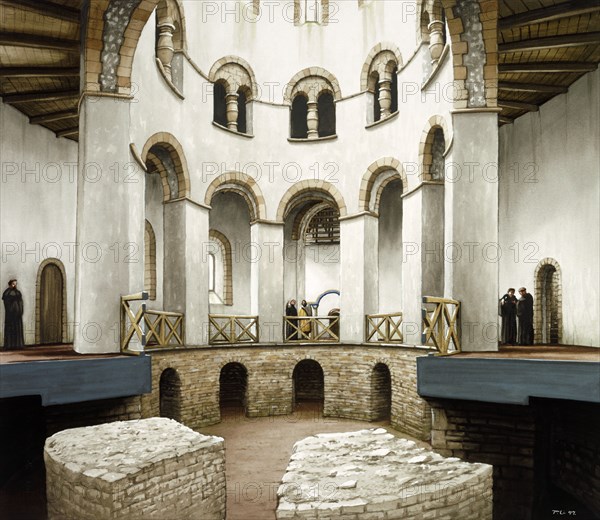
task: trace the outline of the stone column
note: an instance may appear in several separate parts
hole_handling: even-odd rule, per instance
[[[180,199],[164,204],[164,272],[163,276],[164,292],[164,310],[185,313],[185,341],[187,345],[198,345],[207,343],[209,305],[208,290],[208,254],[211,250],[209,239],[209,210],[187,199]]]
[[[282,317],[285,312],[283,249],[284,245],[284,225],[264,222],[256,222],[251,225],[251,258],[246,259],[251,262],[251,304],[252,314],[259,316],[260,342],[282,342]]]
[[[174,55],[173,34],[175,30],[175,26],[171,19],[166,19],[165,22],[159,24],[157,27],[159,34],[156,50],[157,57],[160,61],[169,80],[172,78],[171,67],[171,63]]]
[[[379,99],[381,119],[388,117],[391,113],[391,104],[392,100],[391,89],[391,80],[386,79],[379,82]]]
[[[432,64],[437,63],[442,53],[444,46],[443,36],[444,28],[444,22],[439,20],[434,20],[428,25],[428,29],[430,34],[430,40],[429,47],[431,58]]]
[[[120,351],[120,296],[140,292],[144,290],[144,243],[145,185],[144,172],[137,166],[132,175],[129,145],[129,101],[108,97],[86,96],[81,103],[77,197],[77,217],[74,348],[79,353],[116,352]]]
[[[345,343],[359,343],[364,342],[365,332],[365,315],[376,313],[378,309],[378,257],[378,219],[371,215],[365,214],[357,217],[340,220],[340,231],[341,235],[340,254],[340,340]]]
[[[446,189],[450,191],[446,199],[448,203],[446,225],[450,225],[451,244],[447,245],[446,259],[451,261],[450,288],[446,291],[449,296],[462,302],[462,349],[468,351],[497,350],[498,316],[497,302],[498,298],[498,153],[497,109],[482,109],[454,112],[453,117],[454,137],[451,162],[446,164]],[[484,134],[487,139],[477,139]]]
[[[226,103],[227,125],[228,129],[232,130],[237,132],[238,106],[238,93],[227,93],[226,98]]]
[[[307,105],[308,110],[307,117],[308,135],[308,139],[318,139],[318,103],[315,101],[309,101]]]

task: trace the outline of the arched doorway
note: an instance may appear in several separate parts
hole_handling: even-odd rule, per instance
[[[169,368],[162,372],[159,385],[159,409],[160,417],[166,417],[177,421],[181,421],[181,381],[179,375],[176,370]]]
[[[56,344],[63,342],[64,308],[64,284],[65,282],[62,271],[56,263],[51,262],[44,265],[41,269],[41,274],[39,282],[39,342],[42,344]]]
[[[559,344],[562,339],[562,293],[561,272],[559,264],[555,260],[547,258],[541,261],[536,270],[535,279],[534,324],[534,335],[536,344]]]
[[[315,361],[310,359],[306,359],[301,361],[295,366],[292,377],[293,381],[293,402],[294,408],[297,404],[304,403],[314,403],[322,406],[324,399],[324,374],[321,365]]]
[[[246,368],[240,363],[232,362],[227,364],[221,369],[219,381],[219,398],[221,411],[228,409],[242,410],[246,409],[247,399],[248,373]]]
[[[373,368],[371,375],[371,394],[372,416],[372,420],[379,421],[389,420],[391,416],[391,374],[387,365],[383,363],[377,363]]]

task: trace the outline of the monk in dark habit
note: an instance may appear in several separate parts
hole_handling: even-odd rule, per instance
[[[507,292],[499,301],[499,313],[502,317],[501,335],[500,340],[501,344],[515,345],[517,335],[517,323],[516,319],[517,313],[517,301],[514,288],[509,288]]]
[[[289,319],[286,329],[286,340],[298,340],[298,319]],[[298,316],[298,312],[296,306],[296,300],[292,299],[286,304],[286,316],[290,317],[294,317]]]
[[[533,320],[533,298],[531,294],[527,293],[526,288],[522,287],[519,289],[520,297],[517,303],[518,333],[518,345],[532,345],[534,337]]]
[[[21,292],[17,288],[17,280],[13,279],[9,281],[8,287],[4,292],[2,298],[5,309],[4,350],[10,350],[20,348],[24,346],[24,338],[22,317],[23,315],[23,301]]]

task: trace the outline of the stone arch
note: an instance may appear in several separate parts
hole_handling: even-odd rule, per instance
[[[266,209],[265,200],[258,184],[253,178],[246,174],[239,172],[226,172],[214,179],[207,189],[205,196],[205,204],[210,206],[212,199],[217,192],[225,192],[229,191],[234,192],[242,196],[248,205],[251,221],[266,219]]]
[[[172,161],[177,179],[177,198],[189,197],[191,188],[189,171],[186,158],[181,145],[178,141],[172,134],[165,132],[157,132],[149,138],[144,146],[141,156],[143,163],[149,165],[160,174],[163,184],[164,200],[167,201],[171,199],[171,191],[169,186],[167,173],[159,157],[155,156],[151,151],[154,147],[160,147],[166,152]]]
[[[224,278],[223,299],[224,305],[233,305],[233,289],[232,266],[232,248],[229,239],[222,233],[215,229],[209,229],[209,237],[219,244],[222,252]]]
[[[301,198],[305,195],[316,192],[335,202],[341,218],[347,215],[347,210],[346,205],[342,196],[338,189],[330,183],[326,181],[316,180],[309,180],[297,183],[288,189],[282,198],[279,205],[276,218],[277,222],[283,222],[291,207],[291,202],[295,199]]]
[[[373,66],[376,61],[376,57],[393,56],[395,60],[397,68],[401,69],[403,65],[401,54],[397,45],[390,42],[381,42],[374,46],[370,51],[363,65],[361,72],[361,91],[366,91],[369,87],[369,79],[370,73],[378,68]]]
[[[245,407],[247,406],[248,386],[249,373],[247,367],[241,362],[236,360],[222,364],[219,369],[219,405],[221,409],[228,404],[229,406],[234,405]]]
[[[295,363],[292,373],[292,382],[293,388],[292,397],[294,405],[300,399],[308,401],[317,401],[324,404],[325,396],[325,372],[321,364],[315,359],[305,357]]]
[[[559,264],[554,258],[543,258],[536,267],[534,277],[534,292],[535,296],[534,307],[534,340],[535,344],[546,343],[552,343],[556,344],[562,341],[563,326],[562,305],[562,272]]]
[[[159,416],[169,418],[181,422],[181,406],[182,394],[181,396],[182,382],[180,376],[177,370],[171,367],[162,370],[159,381]]]
[[[430,172],[432,161],[432,148],[435,130],[439,128],[443,133],[445,141],[445,147],[444,154],[445,156],[452,142],[452,137],[448,130],[448,126],[444,118],[439,115],[435,115],[429,118],[421,135],[419,145],[419,164],[421,180],[432,180]]]
[[[148,220],[145,220],[144,254],[144,290],[147,291],[150,300],[156,300],[157,280],[157,269],[156,246],[156,236],[153,228],[151,224]]]
[[[359,196],[359,211],[368,211],[377,214],[379,210],[379,205],[381,194],[386,185],[394,180],[400,180],[402,183],[402,191],[404,195],[408,190],[408,184],[407,177],[401,163],[397,159],[390,157],[384,157],[371,164],[363,176]]]
[[[36,292],[35,315],[35,343],[40,345],[41,341],[42,309],[42,275],[45,268],[50,265],[54,265],[59,269],[62,279],[62,291],[61,326],[60,330],[61,342],[65,342],[68,338],[67,319],[67,283],[65,267],[61,260],[54,258],[47,258],[40,263],[36,278]]]
[[[341,100],[342,95],[339,83],[335,76],[328,71],[321,67],[310,67],[304,69],[293,76],[286,86],[284,93],[284,103],[290,104],[297,93],[302,92],[306,89],[298,90],[297,87],[301,82],[311,85],[311,79],[315,82],[312,84],[317,86],[312,88],[316,91],[315,99],[327,83],[328,83],[335,101]],[[311,99],[307,92],[305,95]]]
[[[258,95],[258,87],[255,74],[252,68],[248,62],[242,58],[234,55],[228,55],[217,60],[211,68],[208,74],[208,79],[213,83],[220,81],[233,88],[234,84],[236,92],[241,87],[246,87],[246,92],[250,94],[248,101],[257,99]]]

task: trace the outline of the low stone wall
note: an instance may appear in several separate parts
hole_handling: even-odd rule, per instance
[[[429,350],[408,347],[369,345],[281,346],[258,345],[239,347],[208,347],[152,352],[153,389],[151,394],[142,397],[142,416],[150,417],[159,415],[160,392],[159,383],[162,372],[170,368],[176,371],[181,381],[180,411],[182,422],[191,428],[196,429],[220,422],[219,391],[220,370],[228,363],[237,362],[246,368],[248,376],[246,402],[246,412],[249,417],[289,414],[292,410],[293,394],[293,372],[296,365],[304,359],[312,359],[321,365],[324,375],[324,416],[372,421],[380,418],[382,406],[381,396],[376,394],[381,385],[373,384],[381,372],[373,370],[378,363],[383,363],[389,368],[391,376],[391,423],[393,427],[419,439],[429,440],[431,428],[431,417],[429,404],[418,395],[416,381],[416,358],[427,354]]]
[[[47,439],[44,452],[49,520],[155,519],[160,520],[198,518],[205,520],[220,520],[225,518],[226,491],[225,478],[225,456],[223,439],[201,435],[174,421],[162,418],[120,422],[62,431]]]
[[[359,520],[398,519],[410,518],[492,520],[492,466],[466,463],[455,458],[445,459],[440,455],[416,446],[414,442],[398,438],[381,429],[346,433],[319,434],[296,443],[291,460],[278,491],[278,503],[276,514],[277,520],[318,519],[333,519],[338,518]]]

